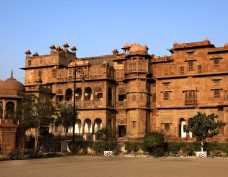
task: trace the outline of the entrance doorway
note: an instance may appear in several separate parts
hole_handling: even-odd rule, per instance
[[[126,125],[119,125],[118,128],[118,133],[119,137],[124,137],[126,134]]]

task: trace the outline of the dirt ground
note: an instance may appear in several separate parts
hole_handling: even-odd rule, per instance
[[[138,158],[122,157],[104,157],[82,156],[69,156],[65,157],[46,159],[26,160],[8,161],[4,161],[0,162],[0,177],[228,177],[228,159],[217,159],[219,158],[211,159],[182,158],[160,159],[154,159],[151,157]]]

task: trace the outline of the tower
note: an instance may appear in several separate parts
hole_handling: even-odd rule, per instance
[[[142,46],[138,44],[130,44],[126,51],[126,56],[125,75],[125,81],[127,85],[127,107],[126,111],[127,123],[127,137],[130,139],[136,139],[144,137],[145,133],[149,131],[150,119],[150,96],[149,92],[150,70],[150,63],[151,57],[148,53],[148,48],[146,45]]]

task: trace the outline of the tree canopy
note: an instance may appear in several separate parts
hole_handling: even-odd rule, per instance
[[[219,134],[219,130],[223,125],[224,127],[225,123],[219,120],[217,120],[218,116],[214,114],[206,115],[205,113],[199,112],[194,116],[188,120],[188,124],[186,127],[186,131],[191,132],[196,136],[197,141],[203,141],[207,138],[211,138]]]
[[[68,129],[73,126],[74,109],[74,106],[73,105],[69,103],[70,104],[59,104],[58,107],[58,112],[57,117],[55,121],[55,125],[61,125],[65,128],[68,133]],[[75,110],[75,121],[78,117],[78,112],[76,107]]]
[[[20,102],[17,107],[17,117],[19,124],[19,126],[25,130],[33,128],[39,129],[42,127],[46,127],[50,125],[54,120],[55,116],[55,108],[51,101],[51,100],[47,95],[43,95],[41,94],[38,98],[34,95],[30,94],[27,94]]]

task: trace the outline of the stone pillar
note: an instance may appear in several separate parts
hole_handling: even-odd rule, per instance
[[[3,155],[8,155],[8,154],[16,149],[16,131],[17,127],[13,122],[11,119],[3,119],[5,120],[1,120],[0,125],[0,133],[1,147],[1,151],[0,153]]]
[[[85,90],[83,89],[85,89],[84,85],[82,85],[81,90],[82,91],[81,100],[82,105],[84,106],[84,98]]]

